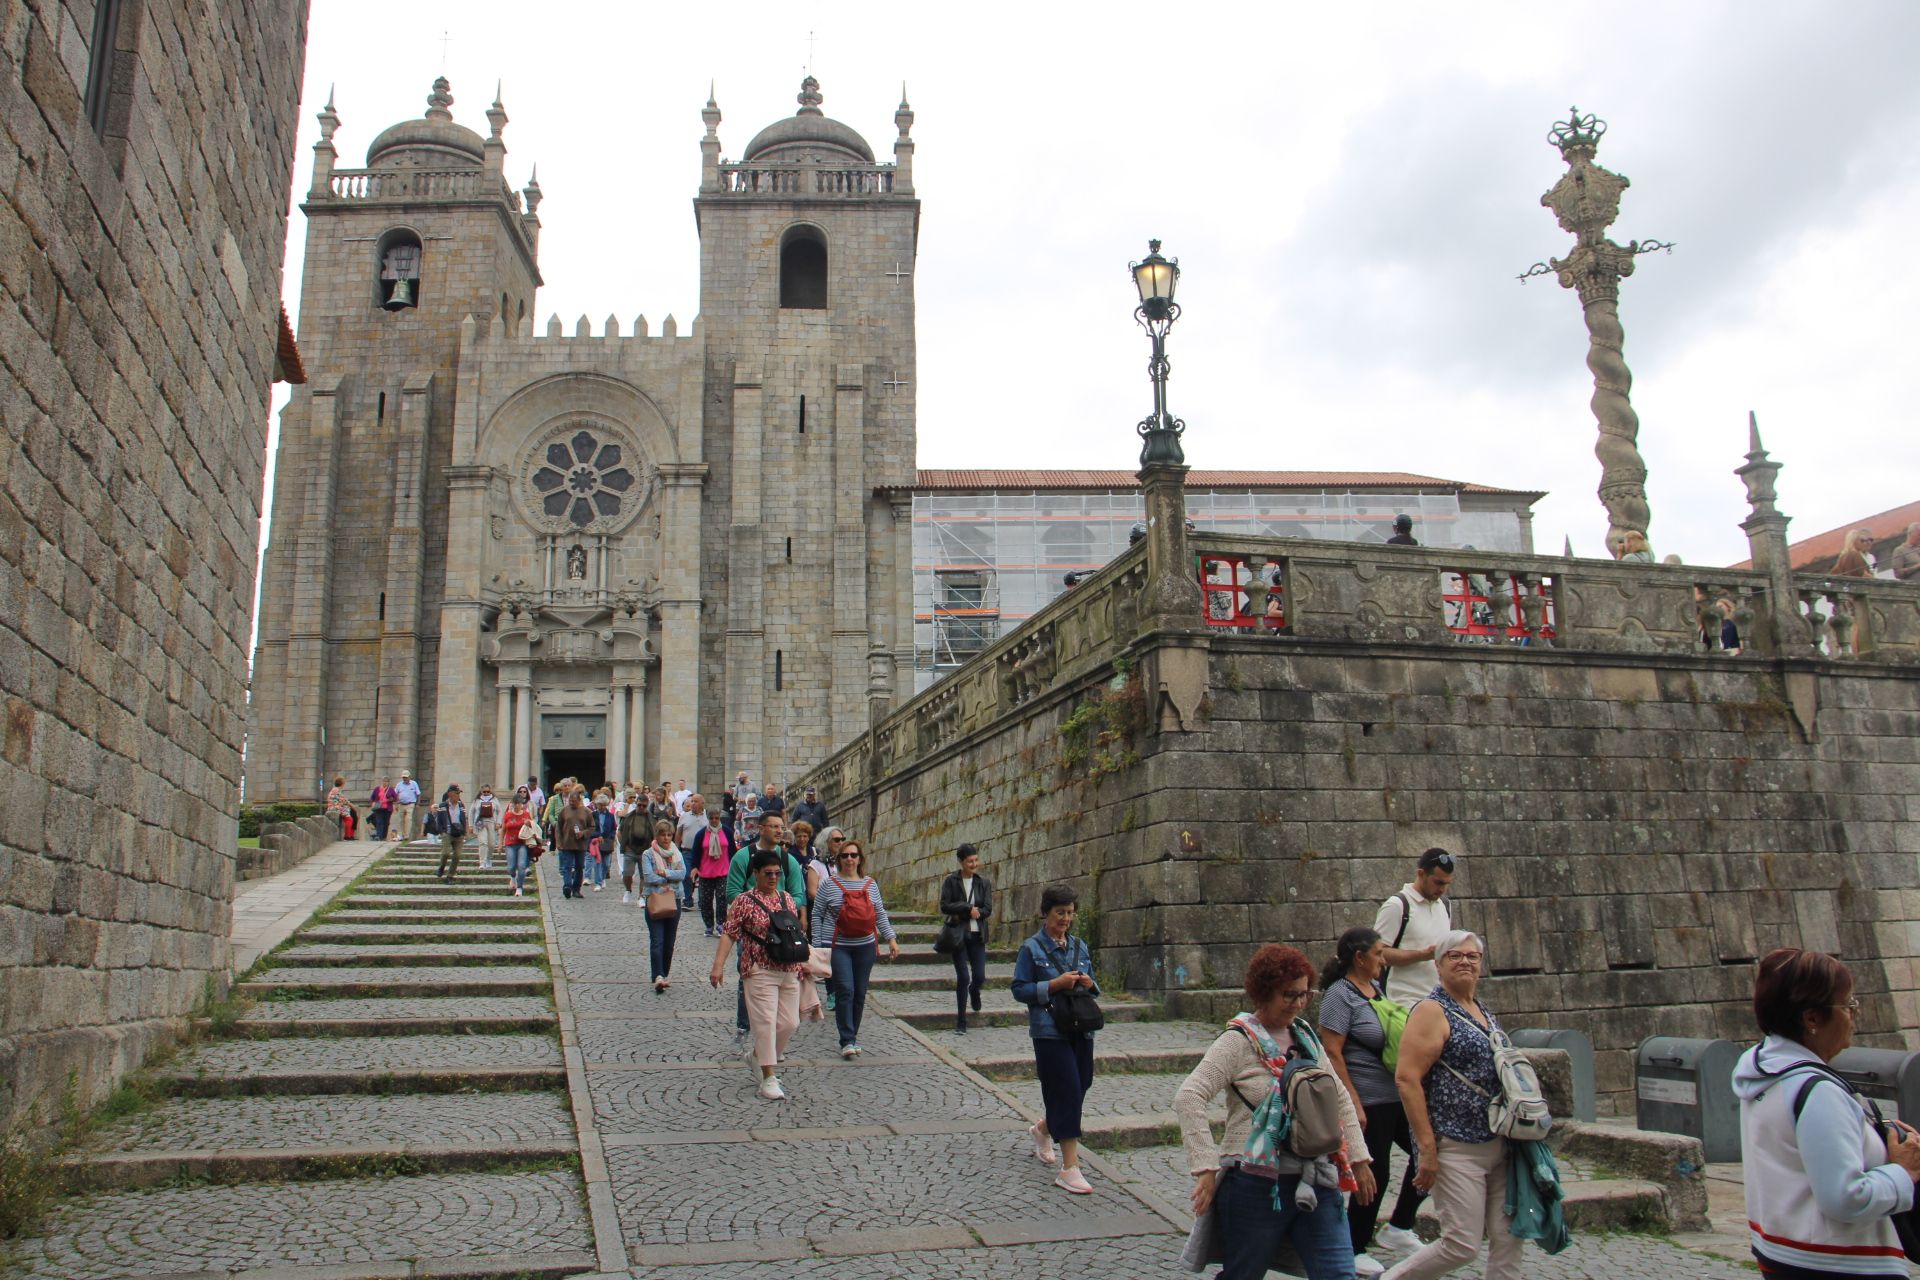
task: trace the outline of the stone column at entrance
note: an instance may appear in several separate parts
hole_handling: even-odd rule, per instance
[[[533,703],[531,687],[518,683],[512,688],[514,711],[512,783],[517,785],[533,774],[532,737]]]
[[[492,784],[499,793],[510,795],[515,782],[512,772],[512,689],[502,681],[497,688],[496,700],[495,763]]]
[[[630,738],[628,761],[633,778],[644,785],[648,783],[650,776],[646,769],[645,755],[646,717],[645,701],[647,678],[644,671],[639,673],[633,691],[633,705],[629,728]]]
[[[609,720],[607,775],[618,788],[631,778],[628,772],[628,744],[626,728],[626,708],[629,690],[617,681],[611,691],[611,704]]]

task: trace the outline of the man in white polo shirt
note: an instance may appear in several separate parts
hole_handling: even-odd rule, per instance
[[[1419,858],[1414,879],[1382,903],[1372,927],[1388,945],[1384,956],[1389,967],[1385,988],[1387,997],[1409,1008],[1432,992],[1438,981],[1434,959],[1436,945],[1452,927],[1451,903],[1445,899],[1454,875],[1455,855],[1437,847],[1426,850]]]

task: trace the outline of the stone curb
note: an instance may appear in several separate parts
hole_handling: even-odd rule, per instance
[[[480,1168],[506,1168],[573,1157],[578,1153],[573,1143],[501,1143],[432,1146],[408,1144],[364,1147],[252,1148],[110,1153],[69,1159],[64,1165],[70,1190],[116,1190],[149,1187],[184,1178],[224,1183],[357,1176],[340,1168],[359,1161],[405,1161],[411,1163],[410,1174],[457,1172]]]
[[[1096,1071],[1111,1074],[1171,1074],[1189,1072],[1204,1056],[1205,1049],[1186,1050],[1176,1049],[1107,1052],[1095,1047]],[[1033,1058],[1007,1055],[971,1059],[969,1064],[984,1075],[1003,1082],[1033,1080],[1036,1074]]]
[[[235,1076],[174,1073],[157,1075],[154,1082],[168,1095],[178,1097],[212,1097],[309,1094],[390,1093],[451,1093],[474,1089],[492,1092],[544,1090],[566,1082],[566,1069],[560,1066],[473,1067],[448,1070],[262,1072]]]
[[[588,1211],[595,1242],[596,1264],[602,1272],[624,1272],[629,1264],[603,1143],[594,1119],[594,1110],[579,1046],[578,1030],[549,896],[544,893],[537,895],[551,977],[551,988],[565,1064],[564,1073],[577,1131],[582,1175],[586,1186]],[[536,866],[534,876],[541,874]]]
[[[443,1258],[368,1264],[284,1265],[238,1270],[202,1271],[187,1273],[147,1274],[141,1280],[519,1280],[554,1280],[588,1271],[596,1265],[593,1256],[580,1251],[548,1254],[503,1255],[487,1258]]]

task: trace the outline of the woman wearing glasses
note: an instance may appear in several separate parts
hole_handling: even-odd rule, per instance
[[[1780,948],[1761,959],[1756,976],[1753,1007],[1763,1042],[1743,1054],[1734,1072],[1734,1090],[1740,1101],[1747,1211],[1752,1251],[1763,1276],[1794,1280],[1908,1275],[1907,1263],[1890,1215],[1913,1206],[1920,1172],[1920,1138],[1907,1126],[1882,1126],[1872,1108],[1826,1066],[1853,1040],[1860,1009],[1853,978],[1844,964],[1827,954]]]
[[[1416,1145],[1415,1188],[1431,1194],[1442,1236],[1386,1272],[1384,1280],[1431,1280],[1474,1261],[1484,1237],[1489,1251],[1484,1280],[1519,1280],[1522,1240],[1510,1233],[1511,1216],[1504,1212],[1508,1166],[1507,1143],[1488,1128],[1487,1101],[1501,1092],[1490,1036],[1498,1021],[1476,998],[1485,948],[1474,933],[1451,929],[1435,947],[1439,982],[1409,1016],[1399,1049],[1395,1080]]]
[[[1349,1280],[1355,1275],[1354,1252],[1339,1189],[1319,1182],[1312,1167],[1326,1161],[1297,1161],[1285,1156],[1271,1164],[1247,1162],[1255,1110],[1270,1095],[1275,1077],[1268,1060],[1283,1061],[1293,1049],[1319,1057],[1319,1039],[1304,1016],[1313,993],[1314,965],[1298,948],[1270,943],[1259,948],[1248,965],[1244,986],[1250,1008],[1220,1035],[1177,1091],[1175,1105],[1193,1184],[1191,1202],[1196,1218],[1214,1209],[1225,1256],[1220,1280],[1260,1280],[1270,1269],[1281,1270],[1275,1250],[1289,1244],[1310,1280]],[[1345,1088],[1337,1091],[1346,1150],[1357,1185],[1355,1203],[1371,1203],[1376,1191],[1360,1119]],[[1226,1095],[1226,1120],[1221,1144],[1214,1144],[1208,1112],[1221,1093]]]

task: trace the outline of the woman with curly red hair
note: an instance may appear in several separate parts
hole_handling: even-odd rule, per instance
[[[1197,1218],[1214,1209],[1225,1254],[1221,1280],[1257,1280],[1276,1267],[1275,1251],[1289,1243],[1310,1280],[1351,1280],[1355,1273],[1352,1243],[1338,1186],[1328,1186],[1317,1167],[1328,1162],[1295,1158],[1283,1150],[1252,1158],[1255,1112],[1271,1093],[1278,1075],[1269,1064],[1297,1055],[1322,1059],[1319,1037],[1303,1015],[1313,993],[1314,965],[1298,948],[1270,943],[1260,948],[1249,963],[1244,984],[1250,1010],[1236,1018],[1215,1042],[1180,1087],[1174,1102],[1194,1183],[1191,1200]],[[1346,1157],[1352,1161],[1356,1200],[1364,1204],[1374,1199],[1375,1187],[1359,1118],[1345,1088],[1336,1090]],[[1214,1145],[1207,1110],[1224,1091],[1228,1103],[1222,1143]]]

